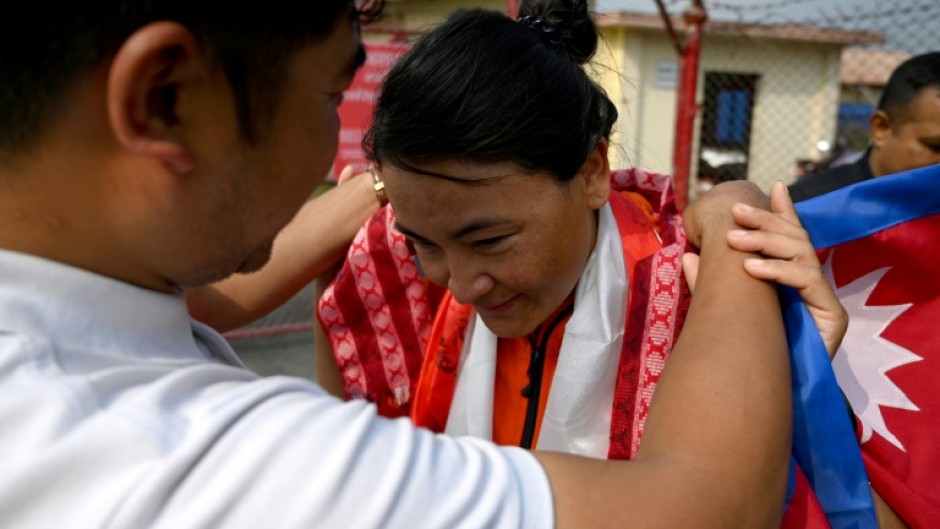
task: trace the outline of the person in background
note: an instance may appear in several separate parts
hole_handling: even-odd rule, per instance
[[[855,183],[906,170],[940,163],[940,50],[912,57],[896,68],[890,77],[870,122],[870,149],[854,163],[839,166],[806,176],[789,186],[790,195],[796,203]]]

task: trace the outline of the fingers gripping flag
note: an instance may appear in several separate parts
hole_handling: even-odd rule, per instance
[[[940,275],[936,261],[940,248],[940,165],[867,181],[797,204],[797,211],[823,263],[823,270],[849,314],[850,323],[844,340],[831,365],[839,385],[854,414],[861,455],[872,486],[911,528],[940,528],[940,348]],[[851,504],[849,486],[839,491],[836,503]],[[803,434],[809,443],[814,432],[802,431],[796,425],[795,450]],[[815,482],[814,487],[822,505],[825,488]],[[816,477],[817,482],[826,482],[825,472]]]

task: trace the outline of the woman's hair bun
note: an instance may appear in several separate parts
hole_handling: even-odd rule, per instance
[[[564,52],[577,64],[582,65],[590,61],[596,51],[598,43],[598,29],[588,9],[588,0],[522,0],[517,17],[521,18],[527,16],[541,19],[558,32]]]

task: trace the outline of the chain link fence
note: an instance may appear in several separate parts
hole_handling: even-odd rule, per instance
[[[935,0],[858,0],[851,2],[817,0],[706,2],[710,20],[705,28],[700,69],[699,108],[694,144],[692,193],[724,180],[748,178],[767,190],[776,179],[791,182],[823,167],[852,162],[863,154],[868,145],[869,118],[873,114],[883,88],[894,68],[912,55],[940,50],[940,3]],[[679,11],[685,2],[669,2],[670,9]]]

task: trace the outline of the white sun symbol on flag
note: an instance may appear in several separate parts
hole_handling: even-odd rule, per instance
[[[859,417],[863,426],[861,442],[866,443],[875,432],[904,452],[904,446],[889,429],[881,412],[882,406],[915,411],[920,409],[885,375],[889,370],[924,359],[904,348],[881,337],[882,332],[913,304],[882,306],[866,306],[867,300],[889,268],[880,268],[836,290],[838,297],[849,314],[850,319],[846,334],[832,364],[838,382],[853,410]],[[832,272],[832,250],[823,268],[823,272],[830,284],[835,285]]]

